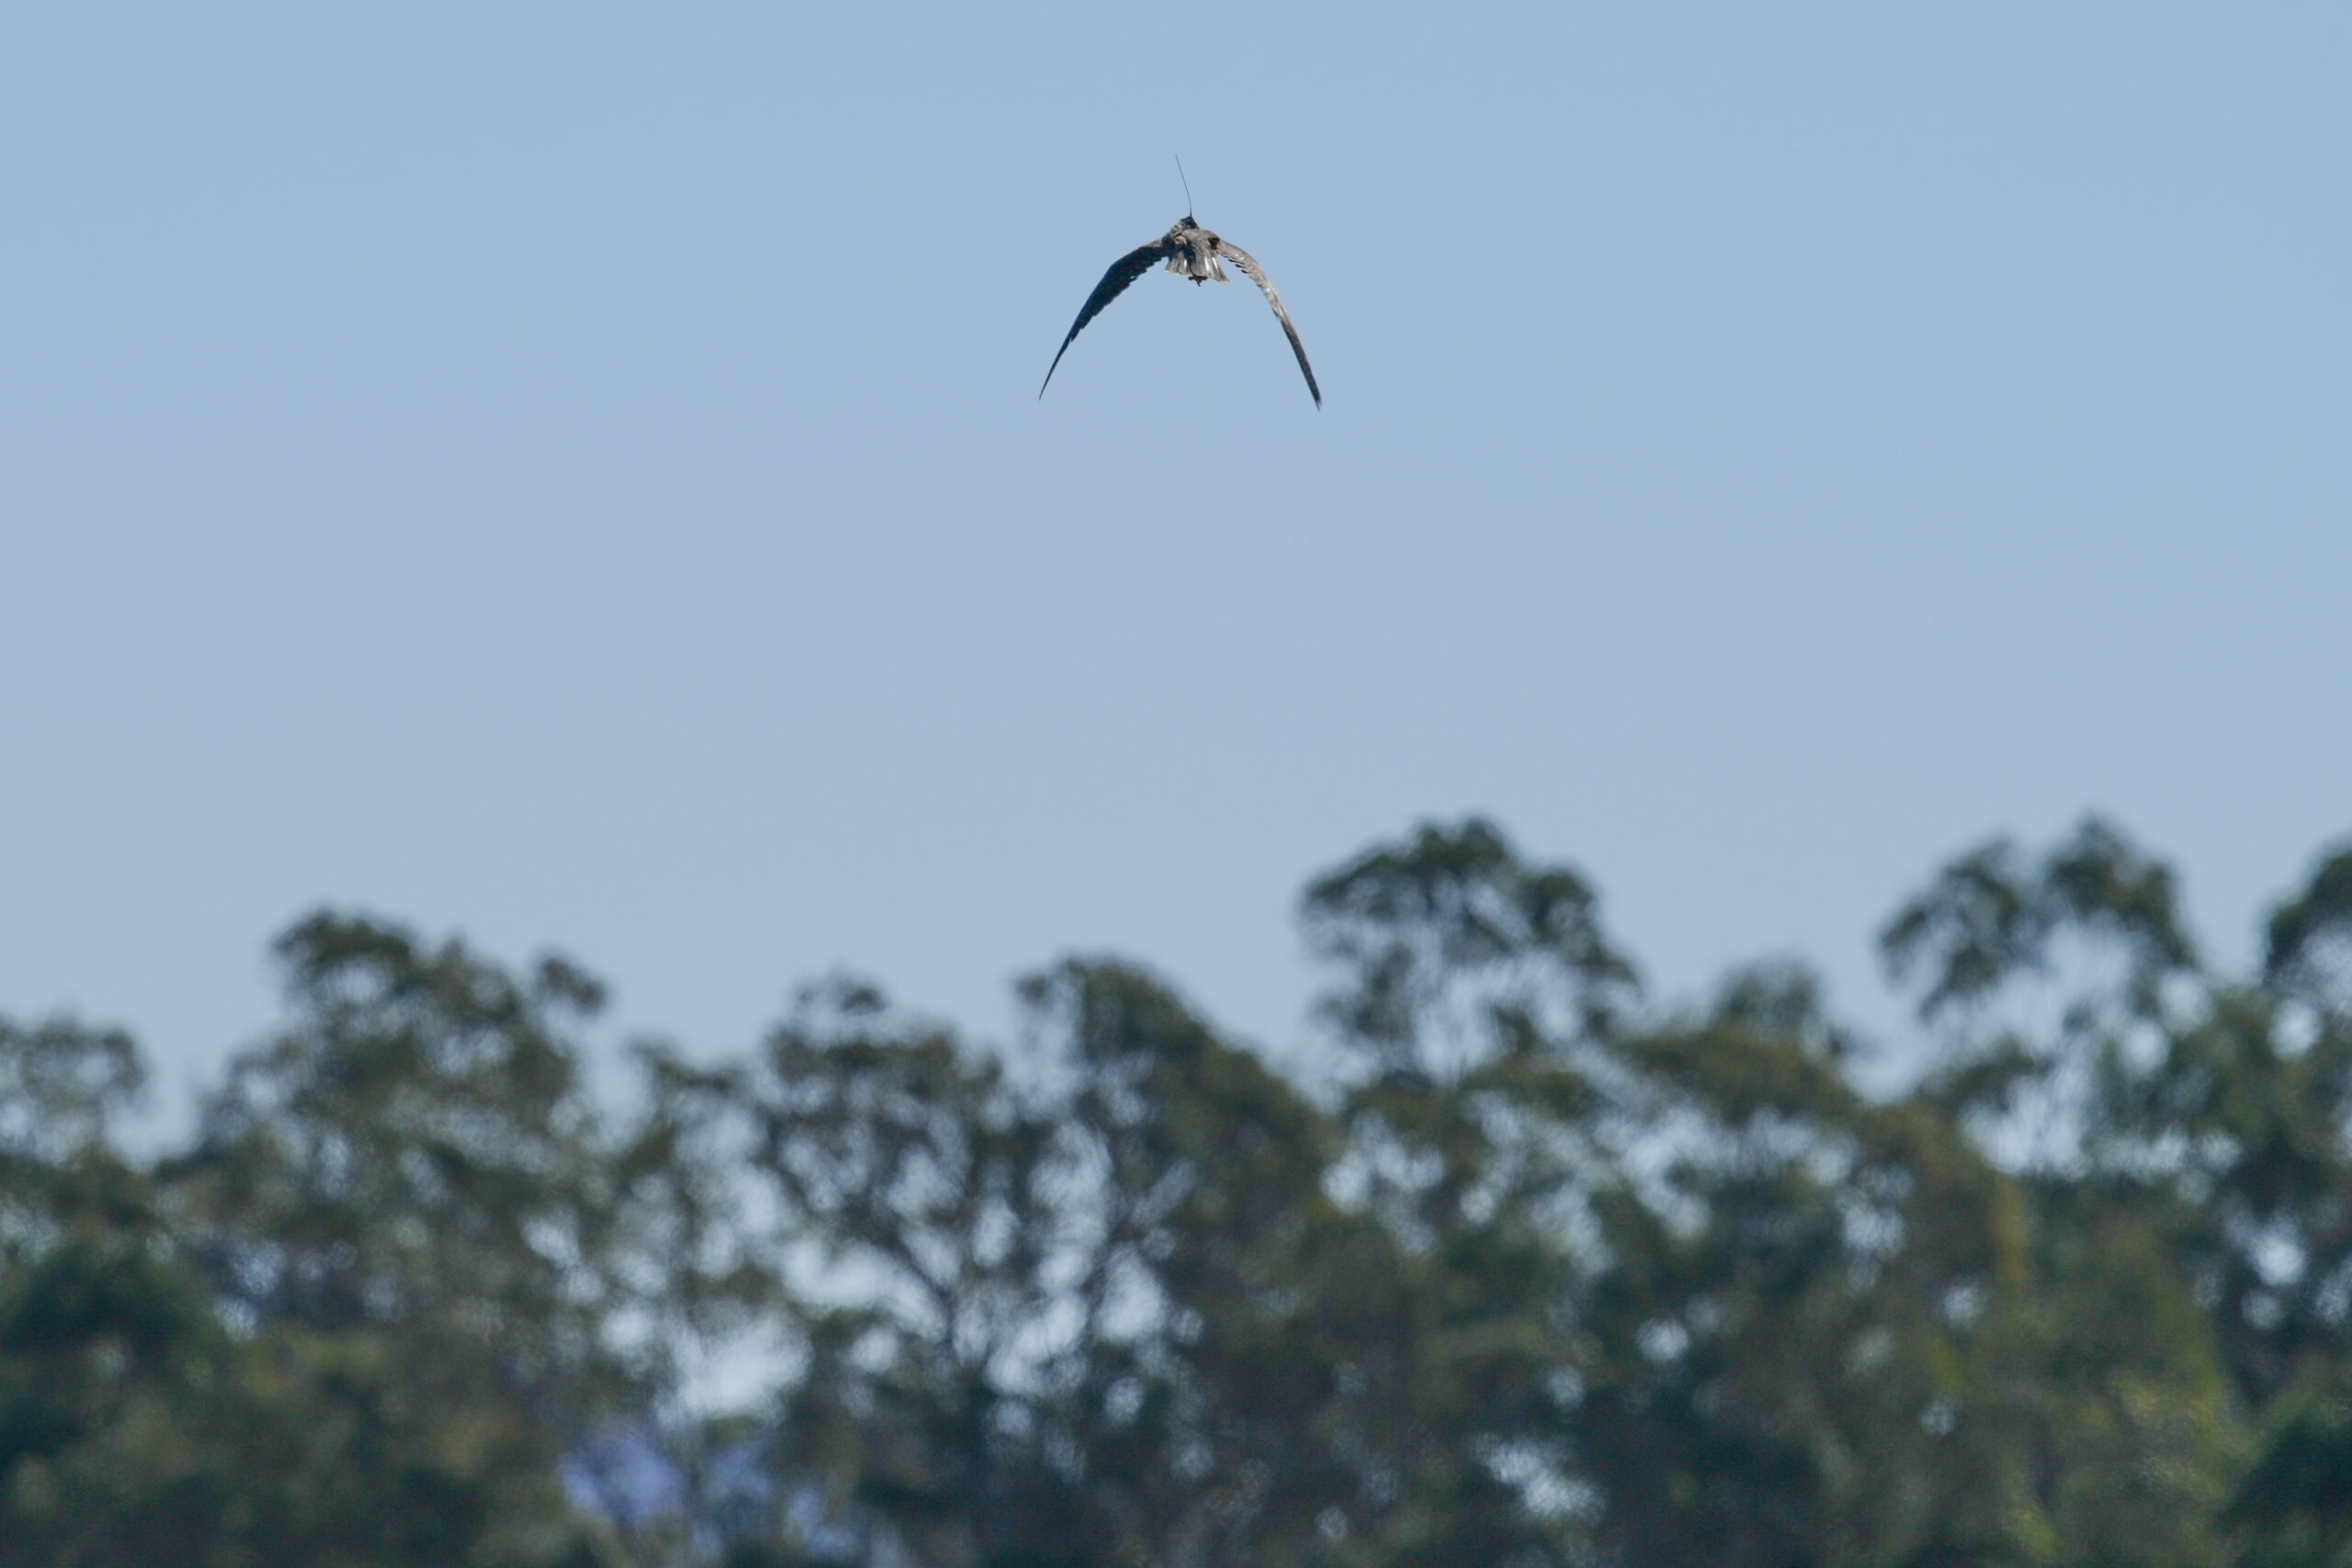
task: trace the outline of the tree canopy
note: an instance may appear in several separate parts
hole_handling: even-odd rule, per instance
[[[1736,971],[1700,1006],[1651,998],[1577,871],[1528,861],[1492,823],[1428,824],[1316,878],[1300,903],[1306,948],[1327,976],[1313,1076],[1226,1035],[1147,967],[1070,956],[1022,981],[1016,1044],[979,1043],[849,976],[810,985],[752,1051],[635,1046],[622,1090],[594,1091],[601,984],[560,957],[516,968],[380,919],[322,910],[277,940],[284,1016],[229,1065],[180,1146],[134,1155],[120,1134],[145,1066],[126,1034],[70,1019],[0,1022],[0,1564],[907,1565],[923,1568],[1724,1564],[1724,1568],[2352,1564],[2352,848],[2322,856],[2272,913],[2254,973],[2223,973],[2188,939],[2171,868],[2098,819],[2041,852],[2000,840],[1957,857],[1889,918],[1882,950],[1916,1002],[1926,1071],[1894,1096],[1858,1087],[1865,1046],[1796,963]]]

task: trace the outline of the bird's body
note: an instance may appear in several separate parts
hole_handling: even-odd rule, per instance
[[[1189,215],[1171,229],[1159,243],[1170,253],[1166,271],[1199,283],[1210,280],[1229,281],[1216,253],[1221,241],[1216,234],[1197,226]]]
[[[1155,262],[1165,259],[1167,272],[1196,282],[1230,281],[1221,262],[1230,260],[1257,283],[1278,319],[1318,409],[1321,396],[1300,340],[1281,299],[1261,267],[1245,251],[1200,226],[1189,213],[1159,240],[1135,249],[1113,264],[1082,307],[1040,388],[1040,398],[1065,352],[1080,332]]]

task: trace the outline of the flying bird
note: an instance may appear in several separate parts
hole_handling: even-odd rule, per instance
[[[1083,305],[1040,388],[1040,399],[1062,356],[1080,332],[1156,262],[1165,259],[1167,272],[1201,283],[1210,280],[1229,281],[1220,258],[1230,260],[1261,288],[1283,330],[1318,410],[1321,397],[1299,336],[1274,287],[1255,259],[1227,240],[1197,225],[1190,212],[1160,238],[1129,252],[1112,265]]]

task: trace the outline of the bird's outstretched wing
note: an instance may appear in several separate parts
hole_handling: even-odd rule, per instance
[[[1320,404],[1320,393],[1301,341],[1276,290],[1261,266],[1252,257],[1230,242],[1219,237],[1216,246],[1220,254],[1236,264],[1261,289],[1275,314],[1289,342],[1317,408]]]
[[[1112,265],[1085,302],[1054,359],[1039,394],[1040,400],[1060,358],[1080,332],[1131,284],[1168,254],[1168,242],[1165,236],[1127,253]]]

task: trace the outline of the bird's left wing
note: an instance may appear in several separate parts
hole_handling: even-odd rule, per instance
[[[1085,302],[1054,359],[1039,394],[1040,400],[1058,362],[1079,333],[1132,283],[1167,254],[1168,240],[1163,236],[1122,256],[1112,265]]]
[[[1230,242],[1219,237],[1217,246],[1219,253],[1235,263],[1261,289],[1279,321],[1292,348],[1318,409],[1320,405],[1320,393],[1301,341],[1277,292],[1262,268],[1251,256]]]

